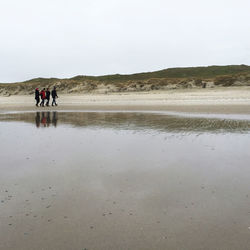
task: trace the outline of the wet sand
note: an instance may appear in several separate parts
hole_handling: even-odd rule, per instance
[[[240,120],[232,117],[189,116],[132,112],[123,113],[119,112],[25,112],[27,113],[0,114],[1,168],[0,181],[1,185],[0,198],[0,249],[66,249],[105,249],[109,250],[130,249],[248,249],[250,244],[250,196],[249,183],[250,171],[249,166],[250,158],[249,147],[250,115],[239,116]]]
[[[248,87],[240,88],[214,89],[102,95],[60,95],[58,107],[35,108],[33,96],[22,96],[0,97],[0,138],[1,144],[0,157],[1,161],[0,172],[0,249],[49,249],[89,249],[137,249],[248,249],[250,242],[250,197],[249,188],[250,136],[250,92]]]

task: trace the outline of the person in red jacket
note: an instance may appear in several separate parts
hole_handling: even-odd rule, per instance
[[[44,103],[46,98],[46,95],[45,88],[40,92],[41,100],[40,106],[44,107]]]

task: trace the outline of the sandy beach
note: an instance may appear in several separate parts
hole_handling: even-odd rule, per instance
[[[7,0],[1,1],[0,80],[0,250],[250,250],[250,36],[249,31],[250,21],[250,1],[195,1],[176,1],[164,0],[135,1],[95,0],[91,1]]]
[[[34,96],[23,96],[19,95],[7,97],[0,97],[0,111],[17,111],[56,110],[149,110],[154,111],[161,110],[187,112],[224,113],[237,113],[246,114],[250,113],[250,87],[231,87],[223,88],[206,89],[186,89],[163,91],[140,92],[136,92],[116,94],[101,94],[71,95],[60,95],[60,89],[58,93],[60,98],[58,99],[59,107],[39,108],[35,107]]]
[[[249,185],[250,172],[249,168],[250,96],[250,87],[238,88],[195,90],[99,95],[59,95],[58,107],[35,108],[34,96],[20,96],[0,97],[0,140],[3,146],[0,151],[0,184],[0,249],[9,250],[69,250],[118,250],[162,250],[169,249],[206,250],[215,249],[221,250],[248,249],[250,242],[249,234],[250,230],[249,211],[250,200]]]

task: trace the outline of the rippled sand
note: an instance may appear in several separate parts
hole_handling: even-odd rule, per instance
[[[248,249],[250,244],[250,196],[249,183],[250,171],[249,167],[250,157],[250,116],[221,116],[169,114],[164,113],[116,112],[29,112],[0,115],[1,164],[0,169],[0,249],[112,249]]]

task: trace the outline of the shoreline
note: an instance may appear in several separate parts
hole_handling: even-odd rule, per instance
[[[58,103],[59,105],[55,107],[35,107],[34,96],[21,96],[21,95],[6,97],[0,97],[0,112],[17,111],[89,111],[167,111],[193,113],[205,113],[228,114],[250,114],[250,87],[244,87],[242,88],[234,88],[220,89],[222,88],[199,90],[192,90],[188,89],[184,90],[166,91],[144,92],[118,93],[103,95],[102,94],[66,95],[59,95]]]

